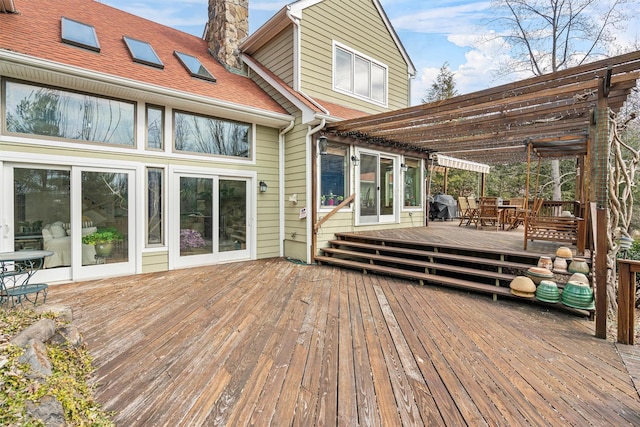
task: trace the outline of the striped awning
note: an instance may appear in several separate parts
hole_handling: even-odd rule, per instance
[[[482,173],[490,173],[490,167],[489,165],[451,157],[439,154],[434,154],[434,158],[439,166],[464,170]]]

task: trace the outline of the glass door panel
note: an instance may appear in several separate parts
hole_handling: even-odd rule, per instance
[[[13,214],[14,250],[43,249],[54,253],[45,259],[44,268],[49,269],[69,267],[72,261],[70,230],[71,209],[70,204],[70,170],[28,168],[17,167],[13,169]]]
[[[80,232],[77,238],[82,250],[81,261],[83,266],[89,265],[122,263],[129,262],[129,174],[125,172],[115,172],[81,171],[81,217]]]
[[[213,215],[213,178],[186,177],[180,177],[180,256],[190,256],[208,254],[213,254],[213,225],[212,221]]]
[[[380,157],[380,175],[379,179],[380,185],[380,206],[379,208],[380,220],[385,221],[393,220],[395,210],[394,203],[394,159],[389,158]]]
[[[360,197],[359,210],[359,219],[361,223],[373,223],[378,222],[379,191],[378,170],[378,156],[362,153],[360,153],[359,195]]]
[[[219,252],[226,252],[246,250],[247,246],[246,242],[247,238],[247,185],[246,180],[238,180],[220,179],[219,184]]]

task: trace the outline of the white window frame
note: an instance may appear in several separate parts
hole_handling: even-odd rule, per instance
[[[360,52],[334,40],[332,48],[332,59],[333,63],[332,70],[332,87],[334,91],[378,105],[388,107],[388,92],[389,70],[388,66]],[[337,48],[352,55],[351,68],[351,90],[347,90],[343,88],[339,88],[336,84],[337,68]],[[357,94],[355,88],[355,56],[365,61],[369,62],[369,96]],[[383,96],[384,100],[382,102],[373,98],[373,86],[371,79],[371,63],[384,70],[384,91]]]

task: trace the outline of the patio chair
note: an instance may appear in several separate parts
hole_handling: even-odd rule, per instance
[[[476,225],[477,228],[487,225],[495,225],[498,231],[501,225],[502,211],[499,207],[497,197],[482,197],[480,200],[480,204],[478,210]]]
[[[467,197],[467,203],[469,207],[469,220],[467,224],[468,225],[472,223],[476,224],[477,227],[478,207],[478,205],[476,200],[475,197]]]
[[[466,197],[459,196],[458,199],[458,207],[460,214],[460,220],[459,227],[466,219],[466,224],[464,225],[469,225],[472,219],[471,215],[471,211]]]
[[[524,223],[524,218],[526,213],[525,202],[525,198],[514,198],[510,200],[510,206],[515,206],[515,209],[510,209],[508,212],[508,216],[506,219],[506,223],[509,224],[509,230],[517,229],[520,225]]]

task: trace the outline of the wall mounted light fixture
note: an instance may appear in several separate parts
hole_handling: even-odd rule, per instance
[[[351,160],[354,166],[358,166],[360,161],[359,157],[352,155],[351,158]]]
[[[261,180],[259,183],[259,189],[261,193],[267,192],[268,186],[265,182]]]
[[[327,154],[327,150],[328,142],[327,137],[323,135],[321,135],[318,139],[318,151],[320,155],[325,155]]]
[[[407,165],[405,163],[401,163],[401,170],[404,172],[406,172],[408,169]]]

